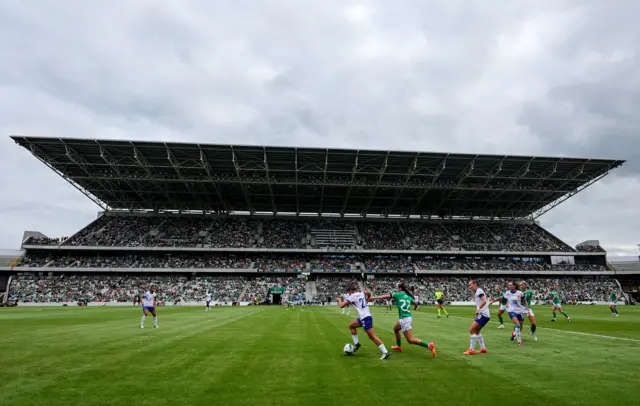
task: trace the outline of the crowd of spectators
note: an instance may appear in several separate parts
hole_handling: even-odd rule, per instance
[[[358,279],[351,277],[347,277],[335,275],[330,275],[324,276],[324,275],[316,278],[316,284],[317,296],[329,302],[334,301],[336,298],[345,294],[347,289],[351,285],[358,286]]]
[[[305,291],[305,283],[303,279],[286,276],[261,276],[250,279],[241,298],[241,301],[256,301],[259,303],[264,303],[271,288],[284,288],[283,296],[288,296],[299,295]]]
[[[585,272],[606,271],[606,267],[602,265],[590,264],[561,264],[553,265],[549,263],[541,261],[526,261],[504,258],[488,258],[451,257],[447,258],[431,258],[417,259],[412,265],[419,270],[486,270],[490,271],[494,270],[499,271],[560,271],[564,272],[575,271]]]
[[[26,245],[58,245],[65,241],[68,237],[53,238],[43,237],[30,237],[23,243]]]
[[[55,244],[93,246],[150,246],[240,248],[314,248],[308,244],[310,233],[314,230],[335,231],[358,230],[357,246],[364,249],[389,250],[494,251],[542,251],[571,252],[576,251],[536,224],[476,222],[445,222],[431,223],[412,221],[368,222],[333,219],[298,219],[294,220],[245,218],[232,216],[221,218],[195,217],[134,216],[103,216],[69,239],[63,240],[43,238],[39,239],[31,238],[29,243],[44,245]],[[596,248],[583,248],[590,250],[600,251]]]

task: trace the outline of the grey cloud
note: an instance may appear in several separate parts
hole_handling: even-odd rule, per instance
[[[640,29],[634,18],[640,14],[639,2],[553,1],[526,4],[496,1],[493,6],[461,0],[442,2],[411,1],[392,5],[385,1],[344,2],[337,0],[310,2],[287,0],[252,2],[213,1],[173,2],[156,0],[114,1],[105,6],[78,0],[68,0],[64,9],[56,1],[40,1],[37,7],[11,0],[0,2],[0,37],[13,40],[0,42],[0,64],[0,132],[31,135],[271,144],[489,153],[554,154],[625,158],[630,161],[601,187],[587,191],[543,217],[560,237],[573,241],[598,237],[613,248],[635,243],[631,230],[638,229],[637,189],[618,202],[599,201],[597,194],[614,194],[639,171],[640,134],[637,115],[640,81],[638,61]],[[0,181],[13,189],[11,201],[0,201],[0,216],[12,219],[7,232],[0,235],[0,247],[15,247],[24,228],[37,227],[52,235],[68,234],[95,215],[95,208],[84,197],[6,139],[0,139]],[[613,220],[615,228],[602,227],[594,218],[614,204],[616,213],[635,213],[629,221]],[[58,208],[39,201],[65,206],[64,221],[54,214]],[[571,214],[580,208],[580,219]]]

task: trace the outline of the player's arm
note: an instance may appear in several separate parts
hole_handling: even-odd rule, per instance
[[[369,296],[368,301],[372,302],[370,301],[380,300],[389,299],[391,298],[391,294],[384,294],[386,295],[374,296],[370,297]]]
[[[495,298],[490,301],[489,304],[492,304],[499,301],[503,300],[504,296],[505,295],[501,295],[501,296]],[[485,300],[486,302],[486,299]]]
[[[343,308],[348,306],[352,303],[347,300],[343,300],[342,298],[338,297],[337,300],[337,302],[340,308]]]

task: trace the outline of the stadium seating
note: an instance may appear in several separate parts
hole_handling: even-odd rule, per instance
[[[145,246],[152,247],[268,248],[290,249],[319,248],[354,248],[376,250],[397,250],[510,251],[541,251],[576,252],[572,248],[535,224],[478,222],[452,222],[430,223],[410,221],[398,222],[356,222],[344,220],[292,219],[266,219],[235,217],[213,218],[195,217],[135,216],[103,216],[72,237],[61,242],[57,239],[31,238],[24,244],[31,245],[55,245],[129,247]]]

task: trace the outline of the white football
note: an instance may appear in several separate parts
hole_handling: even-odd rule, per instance
[[[343,350],[346,355],[353,355],[354,351],[354,346],[351,344],[345,344],[344,348]]]

